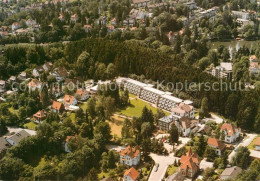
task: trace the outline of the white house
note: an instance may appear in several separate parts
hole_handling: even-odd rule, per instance
[[[225,148],[226,147],[224,143],[221,141],[214,138],[209,138],[207,142],[209,147],[214,148],[216,150],[216,154],[220,156],[221,156],[221,154]]]
[[[51,62],[47,62],[41,67],[43,68],[45,72],[50,71],[51,67],[52,69],[53,64]]]
[[[20,141],[32,135],[29,134],[29,133],[24,130],[21,130],[21,131],[17,133],[6,139],[6,140],[9,144],[13,146],[18,145]]]
[[[125,150],[121,150],[120,153],[120,164],[122,164],[130,166],[134,166],[139,164],[140,160],[140,149],[137,147],[131,147],[129,144]]]
[[[37,78],[38,78],[43,71],[44,70],[40,67],[38,68],[34,68],[32,72],[32,75]]]
[[[236,126],[233,125],[228,123],[224,123],[221,128],[221,132],[225,132],[224,133],[225,136],[224,141],[228,143],[232,143],[234,142],[238,139],[240,135],[241,129],[236,127]]]
[[[130,169],[126,170],[126,172],[124,174],[123,181],[136,181],[138,179],[139,175],[139,173],[135,168],[131,167]]]

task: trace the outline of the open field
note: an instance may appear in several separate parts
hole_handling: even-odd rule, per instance
[[[177,171],[178,167],[173,166],[175,165],[171,165],[167,168],[167,172],[168,176],[172,175],[173,174]]]
[[[37,126],[37,124],[32,121],[30,122],[29,122],[25,124],[24,123],[24,128],[30,129],[31,130],[35,130]]]
[[[121,131],[123,124],[124,118],[122,118],[116,115],[114,115],[113,117],[112,115],[111,121],[107,121],[109,124],[111,128],[111,135],[117,135],[120,139],[121,137]]]
[[[255,148],[254,143],[256,139],[257,138],[259,137],[255,137],[253,141],[248,145],[248,149],[254,150],[254,146]]]
[[[145,106],[146,106],[149,110],[150,108],[155,115],[157,111],[157,108],[153,107],[150,103],[144,101],[131,94],[129,94],[130,101],[130,105],[126,108],[119,111],[116,113],[131,117],[140,117],[142,113],[142,111]],[[167,113],[166,111],[165,114],[169,115],[168,111]]]

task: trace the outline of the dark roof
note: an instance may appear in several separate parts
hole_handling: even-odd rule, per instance
[[[4,150],[8,148],[10,145],[6,140],[5,138],[1,137],[0,138],[0,153]]]
[[[8,138],[13,141],[17,144],[23,139],[28,137],[31,136],[29,133],[24,130],[21,130],[21,131],[15,134]]]

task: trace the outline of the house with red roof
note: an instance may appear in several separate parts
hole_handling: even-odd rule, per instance
[[[179,171],[184,177],[188,177],[192,178],[199,172],[200,168],[199,166],[200,164],[199,156],[195,153],[192,152],[191,148],[189,148],[188,153],[187,151],[186,155],[183,155],[180,160],[181,165],[180,166]]]
[[[135,168],[131,167],[131,168],[125,171],[123,179],[125,181],[136,181],[138,179],[139,175],[139,173]]]
[[[53,102],[51,108],[53,112],[60,113],[62,113],[65,109],[64,104],[60,102],[54,101]]]
[[[65,96],[63,100],[64,106],[67,107],[73,105],[74,107],[77,103],[77,101],[75,97],[70,95],[65,95]]]
[[[86,90],[84,89],[77,89],[75,96],[78,100],[84,101],[88,99],[89,97],[89,96]]]
[[[120,164],[122,164],[130,166],[134,166],[139,164],[140,160],[140,150],[137,146],[135,147],[131,147],[130,145],[126,147],[126,149],[120,151]]]
[[[46,118],[46,114],[45,114],[44,110],[41,110],[39,111],[33,115],[33,117],[35,121],[39,121],[39,122],[44,120]]]
[[[215,149],[216,150],[216,154],[220,156],[221,156],[221,154],[224,150],[226,146],[223,142],[214,138],[209,138],[207,142],[208,146]]]
[[[221,127],[221,132],[224,133],[225,136],[224,141],[227,143],[232,143],[236,141],[239,137],[240,135],[241,129],[236,127],[235,125],[227,123],[224,123]]]

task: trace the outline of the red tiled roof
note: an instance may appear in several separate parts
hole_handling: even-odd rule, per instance
[[[199,162],[199,157],[196,153],[192,153],[192,151],[190,147],[188,151],[186,154],[187,155],[183,155],[180,160],[181,163],[184,163],[187,162],[191,157],[193,162],[198,164],[200,161]]]
[[[73,103],[74,97],[74,96],[69,95],[65,95],[64,99],[64,103],[71,104]]]
[[[59,102],[55,101],[53,101],[52,108],[52,109],[59,110],[57,111],[62,110],[60,109],[64,106],[62,106],[63,104]]]
[[[237,126],[236,128],[234,125],[228,123],[224,123],[221,128],[222,132],[223,130],[227,130],[226,131],[229,137],[230,136],[231,136],[238,132]]]
[[[129,144],[126,149],[121,151],[120,150],[120,155],[125,156],[127,155],[133,158],[138,156],[140,153],[140,149],[137,147],[131,147]]]
[[[43,118],[46,117],[45,112],[44,114],[44,110],[41,110],[39,111],[32,116],[39,118]]]
[[[257,137],[254,142],[254,145],[259,146],[260,146],[260,137]]]
[[[77,89],[76,94],[76,95],[80,95],[82,99],[83,96],[84,98],[87,93],[87,91],[83,89]]]
[[[139,173],[135,168],[131,167],[130,169],[126,170],[126,173],[125,171],[124,176],[129,176],[133,179],[131,180],[136,180],[138,178],[139,174]]]
[[[209,138],[207,142],[209,146],[210,145],[211,145],[216,147],[221,150],[222,150],[226,147],[224,143],[221,141],[214,138]]]

